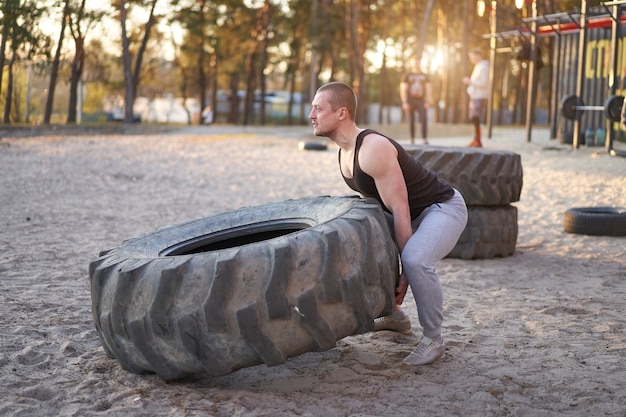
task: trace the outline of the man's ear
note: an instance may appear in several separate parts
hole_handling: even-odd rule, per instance
[[[339,111],[339,118],[340,120],[344,120],[347,116],[347,109],[345,107],[341,107]]]

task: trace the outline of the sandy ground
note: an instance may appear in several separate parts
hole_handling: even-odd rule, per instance
[[[420,333],[412,297],[406,298],[405,307],[414,322],[415,332],[410,337],[382,331],[345,338],[331,351],[304,354],[276,367],[256,366],[220,378],[197,377],[169,384],[152,375],[129,374],[103,352],[92,322],[87,266],[100,251],[158,228],[246,206],[307,196],[352,194],[338,177],[335,147],[323,152],[298,151],[297,141],[311,138],[309,128],[236,128],[217,126],[146,135],[117,135],[4,137],[0,145],[0,416],[25,416],[391,416],[439,415],[454,416],[626,416],[626,239],[564,234],[561,219],[566,208],[602,205],[626,207],[626,159],[609,157],[600,147],[573,150],[548,139],[548,130],[534,129],[532,143],[526,143],[523,129],[496,129],[485,147],[512,150],[522,155],[525,181],[519,208],[519,238],[515,256],[490,260],[445,259],[437,266],[444,286],[446,360],[433,366],[411,369],[400,363],[419,341]],[[468,137],[444,126],[443,136],[430,139],[433,145],[466,145]]]

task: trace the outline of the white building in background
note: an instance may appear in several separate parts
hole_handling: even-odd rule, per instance
[[[143,97],[137,98],[134,107],[135,112],[140,116],[142,121],[158,123],[178,123],[185,124],[191,122],[196,122],[201,112],[199,101],[194,98],[181,99],[171,96],[167,96],[150,99]]]
[[[145,97],[137,97],[134,104],[134,113],[142,122],[155,123],[178,123],[182,124],[193,123],[197,123],[201,111],[199,101],[193,98],[182,99],[170,95],[149,99]],[[114,96],[106,99],[104,105],[104,111],[112,114],[114,120],[123,120],[124,116],[124,106],[123,97]]]

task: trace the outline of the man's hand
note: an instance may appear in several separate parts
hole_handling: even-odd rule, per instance
[[[409,284],[406,276],[404,272],[400,275],[398,285],[395,289],[395,301],[396,305],[400,305],[402,304],[408,289]]]

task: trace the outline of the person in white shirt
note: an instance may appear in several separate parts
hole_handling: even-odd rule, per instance
[[[474,64],[474,68],[470,77],[464,77],[463,81],[467,86],[467,93],[470,99],[469,114],[469,118],[474,126],[474,136],[473,140],[468,147],[482,147],[481,136],[481,129],[480,125],[483,114],[487,106],[487,101],[489,94],[489,62],[484,58],[481,49],[472,49],[469,54],[470,61]]]

